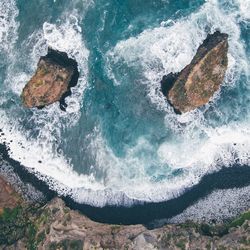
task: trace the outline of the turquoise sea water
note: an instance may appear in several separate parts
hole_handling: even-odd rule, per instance
[[[109,204],[128,205],[139,202],[155,202],[166,201],[178,196],[199,182],[203,176],[233,165],[250,165],[250,77],[250,0],[209,0],[205,1],[141,0],[95,0],[54,1],[44,0],[29,1],[19,0],[0,0],[0,127],[4,133],[0,139],[0,143],[8,143],[11,157],[21,163],[40,178],[47,181],[49,186],[60,194],[69,195],[77,202],[98,206]],[[229,67],[222,88],[206,106],[184,115],[176,115],[160,91],[160,81],[163,75],[172,72],[178,72],[190,62],[198,47],[208,34],[217,30],[229,34]],[[34,72],[39,57],[46,54],[48,46],[66,52],[78,62],[80,76],[78,84],[73,90],[72,96],[67,99],[68,107],[66,112],[61,111],[58,102],[41,110],[34,109],[28,110],[21,106],[20,96],[22,89]]]

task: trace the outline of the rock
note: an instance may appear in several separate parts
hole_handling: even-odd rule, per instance
[[[175,74],[171,73],[168,75],[163,77],[161,84],[163,93],[167,98],[169,102],[173,107],[176,113],[183,113],[188,112],[209,102],[210,99],[219,88],[224,79],[228,64],[228,59],[227,55],[228,51],[228,35],[217,31],[213,35],[208,35],[203,44],[199,47],[197,52],[190,64],[185,67],[180,73]]]
[[[21,197],[12,187],[4,178],[0,176],[0,216],[3,212],[4,208],[13,208],[22,203],[22,199]]]
[[[76,85],[78,80],[79,74],[76,61],[72,59],[68,58],[66,53],[57,51],[49,48],[46,56],[41,57],[38,63],[36,71],[34,75],[24,88],[21,96],[22,100],[24,106],[28,108],[34,108],[32,107],[42,108],[55,102],[60,101],[60,106],[63,111],[66,107],[65,98],[71,94],[70,88]]]
[[[227,222],[224,224],[201,224],[189,221],[183,224],[166,225],[162,227],[150,230],[142,225],[112,225],[95,222],[76,211],[69,209],[60,198],[54,198],[44,206],[35,208],[33,204],[8,213],[4,218],[0,218],[0,249],[4,249],[8,250],[15,249],[105,249],[192,249],[208,249],[249,249],[250,235],[250,210],[231,222]]]

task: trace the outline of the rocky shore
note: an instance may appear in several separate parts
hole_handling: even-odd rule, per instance
[[[200,249],[250,249],[250,211],[243,214],[237,218],[224,224],[200,224],[189,221],[183,224],[175,225],[166,225],[160,228],[151,230],[142,225],[134,225],[128,226],[103,224],[92,221],[77,211],[69,209],[60,198],[54,198],[46,204],[33,203],[26,201],[1,177],[0,188],[0,197],[6,197],[0,201],[1,212],[0,217],[0,248],[8,250],[13,249],[92,249]]]

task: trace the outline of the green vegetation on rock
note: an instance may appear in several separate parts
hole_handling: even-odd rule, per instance
[[[247,249],[250,244],[249,227],[250,211],[243,214],[236,219],[224,224],[217,224],[195,223],[191,221],[178,225],[167,225],[161,228],[153,230],[148,230],[142,226],[132,226],[110,225],[95,223],[80,214],[65,207],[64,203],[59,199],[55,199],[43,207],[39,206],[19,206],[13,209],[5,208],[0,218],[0,248],[9,249],[13,249],[12,245],[17,242],[21,242],[21,246],[25,246],[25,249],[31,250],[42,249],[63,249],[82,250],[85,245],[89,247],[95,247],[99,246],[108,248],[129,249],[133,246],[140,247],[140,239],[144,239],[157,248],[167,249],[171,248],[184,250],[185,249],[196,249],[197,244],[204,249],[211,249],[212,246],[218,249],[229,249],[227,241],[231,236],[234,240],[234,244],[240,245],[241,249]],[[53,236],[51,239],[51,232],[53,232]]]
[[[229,225],[231,227],[235,227],[242,226],[246,220],[250,220],[250,211],[246,212],[241,215],[239,215],[241,216],[231,222]]]
[[[21,207],[17,207],[13,209],[5,208],[4,209],[2,214],[0,217],[0,245],[4,244],[8,244],[9,245],[24,237],[25,235],[26,228],[28,223],[27,220],[26,211]]]

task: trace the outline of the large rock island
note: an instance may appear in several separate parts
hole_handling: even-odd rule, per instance
[[[37,69],[34,75],[24,88],[21,96],[24,106],[28,108],[36,107],[41,108],[45,106],[49,105],[55,102],[60,101],[60,107],[64,110],[66,106],[65,101],[66,97],[71,94],[70,88],[76,85],[78,80],[79,74],[76,61],[68,57],[66,53],[55,50],[49,48],[46,56],[41,57],[38,63]]]
[[[190,64],[185,67],[180,73],[175,74],[171,73],[168,75],[163,77],[161,84],[163,93],[167,98],[169,102],[173,107],[176,113],[183,113],[188,112],[207,103],[214,94],[219,88],[224,79],[228,64],[228,59],[227,55],[228,51],[228,35],[217,31],[213,34],[209,34],[203,44],[199,47],[197,52]]]

